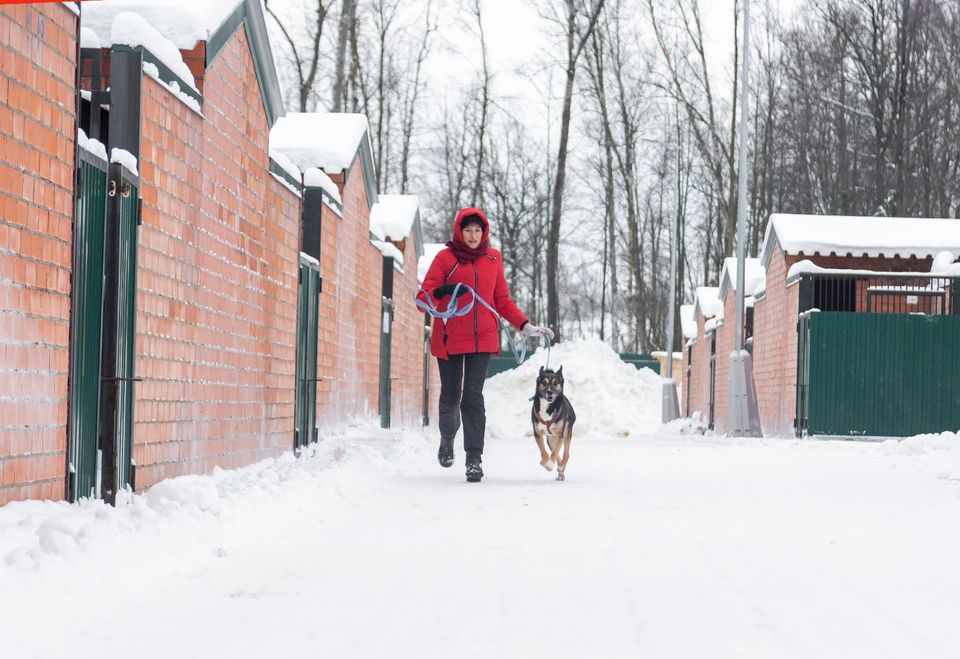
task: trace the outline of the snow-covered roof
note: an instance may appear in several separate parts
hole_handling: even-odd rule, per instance
[[[404,262],[404,258],[403,255],[397,247],[391,243],[377,240],[373,240],[372,243],[384,256],[393,258],[398,264],[402,266]]]
[[[282,152],[304,171],[312,167],[320,167],[328,173],[338,173],[351,167],[368,131],[368,123],[365,115],[345,113],[289,113],[277,121],[270,133],[270,147]]]
[[[694,315],[695,309],[695,305],[691,304],[683,304],[680,308],[680,318],[683,337],[688,339],[697,336],[697,323]]]
[[[194,76],[183,60],[180,50],[176,45],[139,14],[131,12],[121,12],[115,16],[108,38],[103,42],[115,45],[125,45],[134,48],[138,46],[142,46],[155,56],[177,76],[196,91],[196,84]]]
[[[95,33],[101,43],[111,43],[111,34],[115,18],[123,12],[133,12],[141,17],[162,35],[179,49],[193,49],[199,41],[207,41],[244,0],[107,0],[100,2],[84,3],[82,15],[82,25]]]
[[[765,282],[766,272],[759,258],[745,258],[744,289],[746,295],[753,294],[757,287]],[[736,291],[737,277],[737,259],[733,257],[727,257],[724,261],[720,279],[719,298],[722,302],[726,298],[727,293]]]
[[[377,226],[388,240],[404,240],[408,237],[419,214],[419,198],[414,195],[380,195],[377,203],[373,205],[370,211],[370,222],[371,228]]]
[[[418,259],[418,281],[422,282],[425,277],[427,271],[438,253],[445,248],[445,245],[440,243],[428,243],[424,245],[424,254]]]
[[[764,267],[769,264],[774,244],[778,244],[786,254],[829,254],[878,257],[932,257],[944,249],[960,251],[960,220],[921,218],[901,218],[775,214],[769,220],[761,253]]]
[[[723,310],[723,306],[719,298],[719,287],[697,287],[696,291],[694,307],[694,319],[698,320],[701,316],[705,318],[711,318],[722,314]]]

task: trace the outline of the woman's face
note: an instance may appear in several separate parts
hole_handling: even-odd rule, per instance
[[[472,249],[476,249],[481,243],[483,235],[483,230],[480,225],[473,223],[462,228],[462,233],[465,243]]]

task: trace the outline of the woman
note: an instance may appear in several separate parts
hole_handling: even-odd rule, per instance
[[[439,426],[441,438],[437,461],[445,468],[454,464],[454,438],[463,420],[463,443],[466,456],[466,478],[468,482],[479,482],[483,476],[481,460],[484,445],[485,421],[483,387],[491,354],[499,354],[498,320],[495,315],[477,300],[469,314],[444,321],[435,317],[431,337],[431,352],[437,359],[441,381],[439,404]],[[468,285],[507,321],[526,334],[541,334],[554,338],[551,330],[532,325],[511,299],[506,281],[500,252],[489,246],[490,225],[483,211],[477,208],[464,208],[459,211],[454,222],[452,240],[446,243],[446,248],[438,253],[425,276],[419,296],[431,294],[438,309],[446,309],[457,283]],[[468,292],[462,286],[458,291],[458,297]],[[460,301],[468,304],[469,297]]]

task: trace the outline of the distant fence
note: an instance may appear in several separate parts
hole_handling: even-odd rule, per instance
[[[637,369],[644,368],[649,368],[659,375],[660,371],[660,363],[648,353],[619,353],[621,360],[627,363],[634,365]],[[492,376],[517,367],[518,365],[512,355],[507,354],[505,355],[493,356],[490,361],[488,369],[488,378]]]

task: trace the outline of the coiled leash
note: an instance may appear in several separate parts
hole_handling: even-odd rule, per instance
[[[445,311],[441,311],[434,303],[431,295],[421,288],[414,296],[415,303],[418,308],[431,316],[441,319],[444,323],[451,318],[464,316],[472,311],[477,301],[492,313],[501,325],[505,324],[500,314],[471,287],[462,283],[456,283],[451,294],[451,299]],[[546,339],[547,347],[547,364],[549,365],[550,338],[544,332],[539,331],[528,334],[522,334],[521,344],[519,349],[513,337],[514,332],[507,326],[506,331],[508,343],[512,353],[518,365],[525,361],[528,350],[528,339],[535,336]],[[463,287],[470,295],[470,300],[460,307],[458,292]],[[426,301],[418,297],[419,292],[424,292]]]

